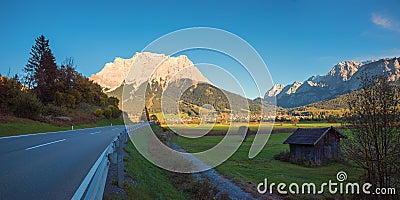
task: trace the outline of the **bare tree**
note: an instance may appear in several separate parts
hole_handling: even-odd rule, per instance
[[[299,121],[299,119],[297,117],[293,116],[291,118],[291,122],[294,126],[298,126],[297,125]]]
[[[351,94],[348,101],[350,121],[351,125],[349,139],[344,141],[344,154],[365,170],[365,177],[367,181],[373,184],[377,187],[399,186],[400,172],[400,163],[399,159],[400,155],[400,104],[399,85],[394,82],[390,82],[386,77],[376,78],[368,78],[364,76],[361,81],[362,89]]]

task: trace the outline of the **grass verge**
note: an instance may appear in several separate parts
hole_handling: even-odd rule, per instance
[[[127,159],[127,164],[126,168],[128,175],[133,177],[136,183],[134,184],[125,184],[124,188],[127,194],[127,197],[131,199],[185,199],[184,195],[182,194],[170,183],[167,172],[151,163],[146,159],[139,153],[131,142],[129,142],[126,147],[126,150],[128,154]]]
[[[37,133],[50,132],[58,131],[71,130],[71,126],[57,126],[41,122],[28,119],[12,117],[10,116],[6,116],[4,117],[0,117],[0,137],[27,134]],[[124,125],[122,117],[117,119],[105,119],[99,120],[94,123],[78,125],[74,126],[74,129],[79,129],[95,127],[108,126],[112,124],[115,125]]]

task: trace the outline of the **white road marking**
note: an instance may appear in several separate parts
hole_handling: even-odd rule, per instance
[[[56,141],[50,142],[43,144],[38,145],[31,147],[25,149],[25,150],[29,150],[44,146],[60,142],[67,140],[65,139],[60,139],[62,140],[58,140]]]
[[[22,137],[33,136],[49,134],[54,133],[71,132],[81,133],[79,132],[82,130],[87,130],[101,128],[105,128],[103,127],[94,127],[90,128],[81,129],[69,130],[59,131],[51,132],[37,133],[27,134],[11,136],[0,137],[0,140],[3,139],[17,138]]]
[[[101,131],[96,131],[98,132],[89,133],[92,135],[99,133],[101,133]]]
[[[76,131],[74,130],[66,130],[64,131],[50,132],[40,133],[26,134],[22,135],[8,136],[4,137],[0,137],[0,139],[5,139],[14,138],[25,137],[29,136],[42,135],[52,133],[59,133],[63,132]]]

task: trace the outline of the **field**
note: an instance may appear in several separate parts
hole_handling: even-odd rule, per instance
[[[253,193],[257,192],[256,188],[257,184],[264,181],[264,178],[268,178],[268,182],[280,183],[281,182],[288,184],[295,182],[300,184],[306,182],[312,182],[319,185],[330,180],[336,180],[336,174],[340,171],[344,171],[347,173],[349,182],[360,182],[360,177],[362,174],[362,170],[344,161],[325,164],[319,167],[309,168],[287,162],[279,161],[274,159],[274,155],[284,151],[290,150],[288,146],[281,143],[292,133],[280,133],[278,134],[271,134],[267,144],[261,152],[253,159],[248,159],[248,153],[255,135],[251,135],[240,147],[236,153],[225,162],[216,168],[220,173],[238,183],[246,190]],[[193,139],[177,137],[173,140],[189,152],[197,152],[209,149],[218,143],[224,136],[205,136],[205,137]],[[333,124],[321,123],[305,123],[297,125],[300,127],[326,127]],[[283,127],[290,127],[295,128],[291,125],[283,125]],[[222,127],[216,127],[217,130],[222,130]]]
[[[337,127],[341,125],[340,123],[317,122],[310,121],[305,121],[301,122],[296,125],[294,125],[288,122],[276,122],[273,124],[269,122],[265,122],[263,126],[261,126],[261,128],[265,128],[273,126],[273,130],[280,129],[289,129],[304,128],[308,128],[327,127],[332,126]],[[187,125],[168,125],[168,127],[173,128],[185,127],[189,127],[201,130],[202,129],[207,129],[212,128],[213,131],[227,131],[230,125],[226,124],[216,124],[215,126],[211,125],[203,125],[189,124]],[[259,128],[259,124],[255,123],[249,123],[248,126],[251,130],[255,130]],[[234,123],[233,127],[245,126],[248,124],[244,123]]]

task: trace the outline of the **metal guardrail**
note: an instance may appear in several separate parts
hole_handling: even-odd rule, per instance
[[[128,132],[132,132],[146,125],[145,123],[141,124],[137,124],[129,126],[126,129],[113,139],[113,141],[108,145],[92,167],[89,172],[84,179],[72,198],[74,200],[78,200],[82,199],[87,200],[102,199],[103,195],[110,163],[117,164],[118,180],[118,186],[122,187],[124,183],[124,175],[123,152],[123,144],[129,140]]]

